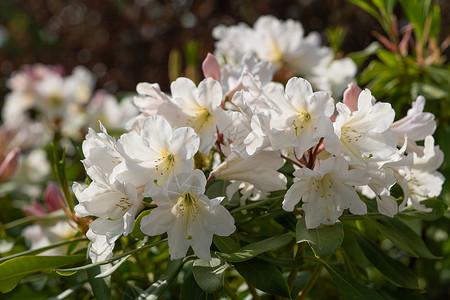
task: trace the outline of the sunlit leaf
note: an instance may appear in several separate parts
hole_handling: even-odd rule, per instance
[[[19,281],[27,276],[36,272],[49,272],[60,266],[68,265],[81,262],[85,260],[85,255],[74,255],[70,256],[24,256],[11,259],[0,264],[0,292],[6,293],[15,288]]]
[[[262,253],[279,248],[289,243],[293,238],[291,234],[287,233],[280,236],[276,236],[272,237],[247,245],[232,253],[225,253],[217,252],[216,255],[226,261],[233,262],[239,262],[243,261],[248,260]]]
[[[210,293],[217,293],[223,289],[224,272],[229,266],[229,264],[222,260],[218,258],[213,257],[210,261],[206,261],[199,259],[195,260],[193,264],[192,272],[195,279],[200,288],[204,291]]]

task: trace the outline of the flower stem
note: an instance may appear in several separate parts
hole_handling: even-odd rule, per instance
[[[225,278],[224,282],[224,286],[223,284],[224,290],[232,300],[241,300],[237,295],[230,287],[228,282]]]
[[[319,277],[321,271],[323,266],[321,263],[319,263],[314,270],[305,286],[303,290],[300,291],[296,299],[297,300],[302,300],[306,298],[306,297],[309,293]]]

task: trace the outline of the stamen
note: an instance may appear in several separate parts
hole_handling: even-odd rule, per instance
[[[154,183],[159,187],[161,187],[164,183],[169,172],[171,167],[173,167],[175,163],[173,154],[168,154],[162,158],[163,160],[160,164],[156,166],[156,170],[161,170],[165,169],[166,170],[160,173],[163,176],[162,181],[159,185],[157,179],[154,179]]]
[[[322,185],[323,192],[326,202],[326,215],[327,221],[330,221],[328,210],[328,201],[326,191],[325,185],[322,177],[321,181],[321,185]]]
[[[306,123],[311,119],[311,115],[306,111],[303,111],[298,114],[297,118],[293,121],[294,129],[296,136],[300,135],[299,134],[299,129],[303,129],[304,128]]]

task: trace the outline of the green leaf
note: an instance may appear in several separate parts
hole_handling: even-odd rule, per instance
[[[380,43],[375,41],[370,44],[364,49],[360,51],[349,53],[347,56],[351,58],[358,66],[361,66],[364,61],[370,56],[376,53],[377,53],[378,50],[382,49],[382,47]]]
[[[97,278],[97,274],[98,275],[102,273],[101,266],[96,266],[96,267],[88,269],[87,272],[88,276],[88,280],[91,286],[93,295],[97,299],[110,299],[111,297],[111,290],[107,283],[106,278]]]
[[[306,226],[305,219],[301,218],[297,223],[296,232],[296,237],[297,243],[305,242],[306,241],[313,250],[316,257],[325,257],[333,254],[340,246],[343,240],[344,236],[343,228],[342,223],[338,221],[332,226],[321,225],[314,229],[307,229]]]
[[[432,209],[432,211],[428,213],[427,212],[419,211],[413,210],[415,211],[404,211],[400,214],[403,216],[418,218],[423,220],[432,221],[439,219],[447,210],[448,206],[445,202],[438,199],[428,199],[420,202],[423,204],[427,207]]]
[[[335,283],[337,287],[348,299],[353,300],[383,300],[384,298],[379,294],[373,290],[357,281],[349,275],[343,272],[334,269],[321,259],[321,262],[325,267]]]
[[[223,253],[232,253],[236,251],[240,248],[233,238],[229,237],[225,237],[214,235],[213,238],[214,245]]]
[[[70,256],[24,256],[11,259],[0,264],[0,292],[6,293],[14,289],[20,280],[31,274],[39,271],[48,272],[53,270],[58,267],[66,265],[73,264],[85,261],[85,255],[72,255]]]
[[[362,9],[376,18],[379,19],[379,14],[376,9],[375,9],[365,0],[347,0],[350,2],[358,6]]]
[[[280,236],[275,236],[253,243],[247,245],[232,253],[226,253],[216,252],[216,255],[226,261],[233,262],[241,262],[252,258],[262,253],[279,248],[289,243],[293,238],[291,234],[287,233]]]
[[[415,98],[420,95],[424,96],[427,100],[434,100],[447,98],[449,95],[449,91],[442,87],[427,83],[413,83],[411,87],[411,94],[413,98]]]
[[[151,211],[152,210],[144,210],[144,211],[140,213],[136,219],[135,225],[132,232],[130,234],[131,237],[136,238],[142,240],[147,236],[141,231],[140,226],[141,221],[144,216],[148,215]]]
[[[218,258],[213,257],[210,261],[206,261],[199,259],[195,260],[193,264],[192,272],[195,279],[199,287],[204,291],[210,293],[215,293],[220,292],[223,288],[224,272],[229,266],[229,264],[222,260]]]
[[[388,239],[392,241],[396,247],[405,252],[407,255],[415,257],[422,257],[430,259],[436,259],[438,258],[429,251],[421,237],[415,233],[412,229],[402,222],[397,219],[393,218],[381,218],[376,220],[376,221],[369,218],[364,218],[374,225],[377,230],[385,235]]]
[[[302,260],[300,260],[285,258],[280,258],[274,257],[267,255],[259,255],[258,258],[271,263],[275,265],[280,267],[291,268],[296,268],[300,267],[306,263]]]
[[[180,299],[183,300],[200,300],[215,299],[209,295],[208,294],[208,293],[201,289],[196,280],[194,277],[193,273],[190,269],[185,275],[184,277],[183,284],[181,288]]]
[[[33,254],[37,254],[45,251],[51,249],[64,245],[69,244],[77,243],[81,241],[86,241],[87,239],[83,237],[77,237],[72,239],[60,242],[53,244],[40,248],[32,250],[27,250],[22,252],[16,253],[6,257],[0,258],[0,263],[16,257],[24,256],[28,256]]]
[[[57,273],[62,274],[70,274],[70,272],[76,272],[81,270],[85,270],[96,266],[107,264],[120,259],[129,255],[137,253],[149,248],[150,248],[167,241],[167,239],[165,239],[146,245],[144,245],[136,249],[134,249],[113,257],[109,259],[102,261],[78,267],[66,269],[59,269],[55,270]]]
[[[357,241],[359,245],[366,257],[389,281],[398,286],[413,289],[419,289],[418,282],[416,277],[414,273],[406,266],[400,262],[388,256],[385,251],[373,242],[366,238],[360,235],[356,235]]]
[[[181,258],[179,259],[173,260],[169,259],[167,263],[167,266],[165,276],[168,277],[169,277],[177,271],[183,263],[183,258]]]
[[[264,261],[257,258],[254,258],[246,261],[233,264],[238,273],[244,278],[251,284],[262,291],[266,292],[270,294],[277,295],[283,297],[290,298],[290,291],[285,279],[279,270],[269,262]]]

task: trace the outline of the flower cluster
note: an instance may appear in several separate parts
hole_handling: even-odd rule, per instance
[[[62,68],[38,64],[29,66],[25,66],[19,71],[14,73],[8,81],[7,84],[11,91],[6,97],[2,115],[3,124],[2,129],[8,132],[11,147],[19,147],[23,150],[46,146],[53,139],[55,134],[67,138],[81,140],[83,136],[82,129],[91,124],[95,124],[95,120],[102,119],[112,128],[123,128],[127,119],[134,115],[135,111],[131,105],[125,101],[120,106],[115,97],[100,91],[94,94],[95,79],[92,73],[83,67],[76,67],[70,75],[64,77]],[[103,117],[113,115],[117,116],[113,119]]]
[[[97,217],[90,225],[88,237],[92,242],[90,254],[93,261],[109,257],[118,237],[129,234],[134,228],[136,215],[147,205],[152,208],[142,219],[139,226],[142,232],[151,236],[167,233],[171,259],[184,258],[190,246],[198,257],[207,260],[211,259],[210,248],[213,234],[227,236],[235,231],[233,217],[224,206],[238,193],[241,202],[263,200],[273,191],[286,190],[287,178],[278,170],[286,163],[294,165],[294,182],[287,190],[282,204],[283,209],[304,214],[307,228],[315,228],[321,224],[333,225],[347,208],[349,213],[363,215],[367,213],[367,207],[360,194],[376,199],[380,213],[391,217],[411,203],[415,209],[427,211],[420,201],[440,194],[444,176],[435,170],[442,164],[443,153],[434,143],[432,135],[435,128],[434,115],[422,111],[426,100],[420,96],[413,104],[406,117],[394,122],[395,113],[390,104],[376,100],[368,89],[362,90],[354,84],[350,84],[341,102],[336,102],[327,91],[315,91],[308,80],[297,77],[291,78],[285,86],[271,81],[274,70],[270,63],[247,55],[238,66],[225,65],[221,66],[211,53],[203,63],[205,78],[197,85],[188,78],[179,78],[171,84],[171,94],[162,93],[158,84],[140,83],[133,102],[141,113],[129,122],[129,131],[116,140],[104,128],[98,133],[91,129],[83,143],[84,165],[93,182],[86,188],[77,183],[72,186],[79,202],[75,209],[78,217],[93,216]],[[231,182],[226,189],[227,201],[222,197],[210,199],[205,195],[205,186],[209,180],[223,180]],[[389,191],[397,183],[403,190],[403,199],[399,204]],[[417,145],[422,140],[425,146]],[[302,201],[301,209],[296,205]]]
[[[218,25],[213,31],[213,37],[217,40],[215,54],[219,61],[227,70],[243,63],[248,55],[254,55],[261,61],[271,62],[277,70],[281,69],[285,72],[284,66],[292,74],[306,78],[319,90],[327,91],[335,97],[341,96],[347,84],[353,80],[357,70],[355,63],[349,58],[334,59],[334,54],[331,48],[322,45],[319,32],[311,32],[306,37],[302,24],[297,21],[291,20],[281,21],[272,16],[260,16],[252,28],[243,23],[233,26]]]

